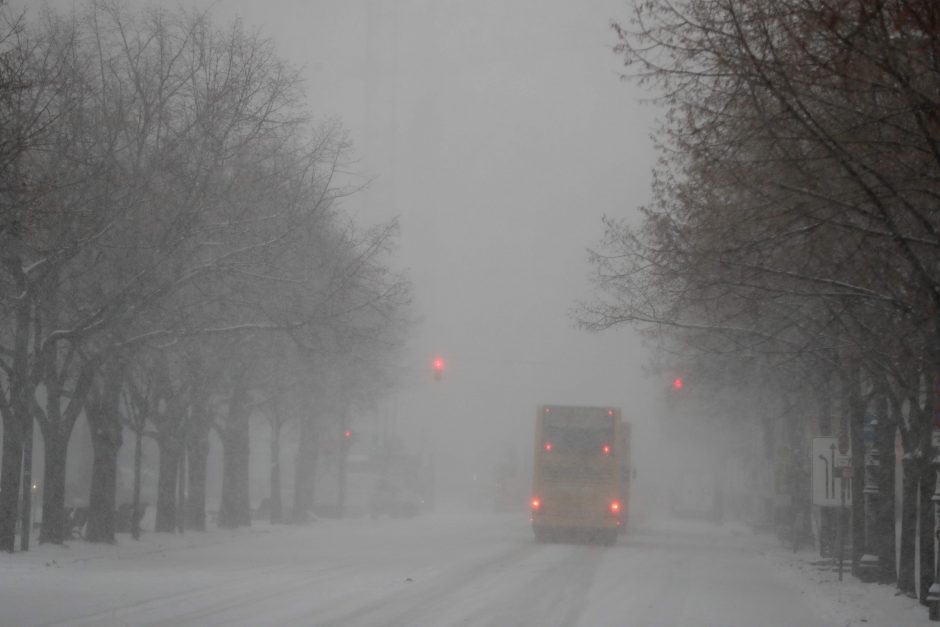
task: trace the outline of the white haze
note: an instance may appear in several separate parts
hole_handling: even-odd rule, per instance
[[[389,2],[334,0],[316,2],[223,0],[186,4],[208,8],[220,22],[238,16],[274,39],[281,54],[305,72],[311,107],[322,116],[339,116],[351,133],[364,177],[375,177],[367,190],[345,203],[366,224],[398,216],[402,230],[397,262],[413,279],[419,323],[406,356],[401,391],[384,402],[372,419],[396,424],[407,444],[434,444],[442,489],[456,488],[489,468],[508,442],[523,459],[529,452],[535,406],[542,402],[622,406],[640,436],[649,436],[650,412],[661,385],[643,378],[647,354],[628,330],[595,336],[575,328],[570,313],[577,300],[591,296],[586,249],[600,241],[602,215],[629,216],[648,198],[654,157],[650,135],[657,110],[639,103],[642,95],[634,85],[621,81],[610,20],[625,18],[625,4],[615,0],[585,3],[550,0],[448,2],[415,0]],[[430,362],[436,354],[446,359],[447,371],[442,382],[433,381]]]
[[[528,465],[536,405],[543,403],[620,406],[640,442],[634,461],[641,468],[665,456],[658,454],[659,417],[653,415],[667,383],[644,375],[649,353],[629,328],[594,334],[576,328],[571,310],[592,295],[587,249],[597,246],[603,233],[601,216],[632,217],[649,198],[654,154],[651,135],[660,112],[634,83],[621,80],[622,62],[611,48],[617,41],[610,22],[626,20],[629,6],[618,0],[573,3],[562,0],[387,1],[363,0],[184,0],[175,6],[207,12],[219,26],[236,20],[274,41],[278,54],[303,72],[310,109],[321,118],[339,118],[355,145],[354,180],[370,183],[342,204],[361,225],[399,219],[402,235],[392,265],[407,272],[414,286],[416,326],[402,361],[399,388],[352,422],[374,432],[398,431],[408,448],[435,457],[439,493],[462,493],[470,482],[491,480],[494,461],[510,452]],[[252,502],[258,503],[267,491],[267,445],[252,449]],[[71,446],[69,468],[91,468],[83,458],[87,441]],[[447,361],[444,381],[433,380],[431,360],[438,355]],[[210,458],[210,491],[221,464],[217,440]],[[47,5],[65,12],[80,5],[70,0],[48,0]],[[283,474],[290,486],[293,459],[288,443]],[[131,7],[148,6],[145,0],[126,0]],[[40,5],[17,1],[10,4],[34,9]]]

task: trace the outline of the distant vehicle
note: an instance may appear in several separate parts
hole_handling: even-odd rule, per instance
[[[630,468],[629,455],[629,424],[622,421],[619,409],[606,407],[583,407],[547,405],[539,407],[536,419],[532,498],[530,504],[532,528],[538,541],[551,541],[565,537],[598,540],[608,545],[615,545],[619,531],[625,529],[629,497]]]
[[[417,516],[424,506],[424,499],[414,491],[390,481],[380,480],[376,485],[369,507],[371,518],[377,518],[384,515],[394,518],[409,518]]]

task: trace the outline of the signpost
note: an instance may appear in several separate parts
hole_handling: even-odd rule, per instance
[[[852,504],[852,483],[854,476],[852,464],[852,451],[847,445],[847,438],[821,437],[813,439],[812,452],[812,480],[813,506],[836,508],[838,514],[837,539],[839,570],[839,580],[842,580],[844,548],[844,524],[846,508]]]
[[[824,507],[840,507],[842,503],[842,494],[844,493],[847,505],[851,505],[851,484],[852,480],[851,451],[842,454],[838,449],[837,438],[831,437],[813,438],[812,453],[812,481],[813,505]]]

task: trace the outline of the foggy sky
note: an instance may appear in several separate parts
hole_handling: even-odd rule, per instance
[[[458,2],[426,0],[216,0],[180,1],[186,7],[208,8],[218,24],[239,17],[275,40],[279,53],[304,71],[311,108],[320,116],[339,116],[352,136],[362,175],[376,178],[365,192],[343,202],[362,224],[399,217],[402,231],[395,265],[408,271],[414,284],[419,325],[407,351],[402,391],[383,402],[378,419],[394,421],[409,440],[434,443],[448,455],[468,456],[503,440],[527,449],[537,403],[620,405],[641,434],[654,387],[640,373],[647,356],[632,333],[623,329],[594,336],[574,328],[570,313],[578,299],[590,296],[586,249],[600,241],[602,215],[629,216],[648,198],[653,154],[649,137],[656,110],[638,103],[641,94],[635,85],[621,81],[610,19],[626,19],[627,4],[617,1],[572,2],[565,0],[465,0]],[[445,381],[433,382],[430,363],[436,353],[448,361]],[[51,2],[67,9],[72,2]]]

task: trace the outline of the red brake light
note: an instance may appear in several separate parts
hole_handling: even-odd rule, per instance
[[[545,441],[544,448],[545,452],[550,452],[553,450],[553,446],[551,442],[547,441],[546,443]]]
[[[537,498],[533,498],[531,502],[531,507],[532,511],[539,511],[541,508],[541,501]]]
[[[621,506],[619,502],[620,501],[615,500],[611,502],[610,506],[610,510],[612,514],[619,514],[620,512]]]
[[[604,444],[602,447],[602,451],[604,455],[610,455],[611,451],[611,446],[608,444]]]

